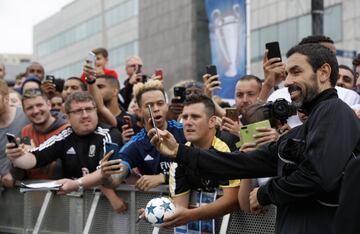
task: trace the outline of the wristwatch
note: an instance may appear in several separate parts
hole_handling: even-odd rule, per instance
[[[83,191],[83,182],[81,178],[80,178],[75,181],[78,183],[79,187],[78,192]]]

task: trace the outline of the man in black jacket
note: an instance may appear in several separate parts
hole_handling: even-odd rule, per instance
[[[238,178],[273,177],[268,183],[254,190],[250,195],[251,210],[256,211],[264,205],[273,204],[278,207],[276,229],[276,233],[288,234],[309,233],[319,234],[332,233],[332,227],[344,168],[353,157],[353,152],[360,150],[360,123],[355,114],[344,102],[339,99],[334,88],[338,74],[338,65],[335,55],[328,49],[318,44],[297,45],[287,52],[288,59],[286,67],[287,76],[285,84],[288,88],[293,104],[300,108],[307,114],[308,118],[304,124],[291,130],[280,138],[278,142],[248,153],[237,152],[233,153],[209,152],[177,144],[167,131],[159,131],[161,139],[156,136],[154,128],[148,132],[152,142],[164,154],[176,156],[176,161],[211,178],[233,179]]]

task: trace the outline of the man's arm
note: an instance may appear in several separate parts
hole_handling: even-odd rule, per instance
[[[87,76],[86,81],[88,84],[88,88],[89,92],[94,98],[94,100],[96,104],[98,113],[102,117],[104,121],[112,126],[116,127],[117,125],[117,121],[115,117],[110,111],[104,104],[103,99],[99,90],[97,86],[96,85],[96,81],[95,72],[94,68],[93,68],[87,64],[85,64],[83,68],[83,73]]]
[[[34,168],[37,162],[34,154],[31,153],[25,150],[24,145],[20,145],[19,147],[14,148],[15,144],[13,143],[7,143],[6,146],[6,154],[8,158],[14,165],[15,166],[22,169],[30,169]]]
[[[298,169],[286,176],[271,179],[266,185],[260,187],[257,193],[257,198],[260,205],[266,205],[272,203],[278,205],[282,205],[298,201],[309,201],[309,199],[321,199],[320,194],[332,192],[337,190],[343,175],[343,171],[359,141],[360,137],[360,125],[356,117],[349,108],[344,105],[333,105],[329,104],[317,109],[316,113],[312,113],[312,118],[308,118],[308,133],[306,137],[306,146],[304,154],[304,159],[299,165]],[[337,124],[340,118],[343,124]]]

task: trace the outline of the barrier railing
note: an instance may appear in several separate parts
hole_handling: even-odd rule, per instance
[[[108,200],[97,190],[87,190],[82,193],[74,193],[64,196],[55,195],[51,192],[32,192],[20,193],[18,188],[10,189],[4,189],[0,186],[0,233],[52,233],[56,234],[71,233],[132,233],[153,233],[153,227],[148,223],[144,221],[136,222],[138,209],[146,206],[147,202],[154,197],[167,194],[168,190],[167,186],[160,186],[148,192],[143,192],[139,191],[132,185],[122,184],[117,190],[118,195],[124,199],[128,204],[128,210],[120,214],[114,212]],[[237,211],[231,214],[227,227],[225,226],[226,233],[243,233],[249,234],[254,233],[269,234],[274,233],[274,229],[276,209],[270,205],[266,213],[259,215],[252,215]],[[221,217],[216,220],[216,233],[220,232]],[[160,233],[173,233],[173,230],[160,230]]]

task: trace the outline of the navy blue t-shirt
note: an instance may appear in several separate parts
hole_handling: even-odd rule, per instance
[[[130,168],[137,167],[142,175],[156,175],[162,173],[167,176],[171,163],[174,159],[161,155],[151,143],[149,138],[148,138],[146,129],[144,128],[131,138],[129,142],[124,145],[120,150],[118,154],[118,157],[127,163]],[[167,121],[167,129],[175,138],[178,143],[183,144],[187,141],[183,133],[183,128],[182,124],[177,122],[173,120]]]

